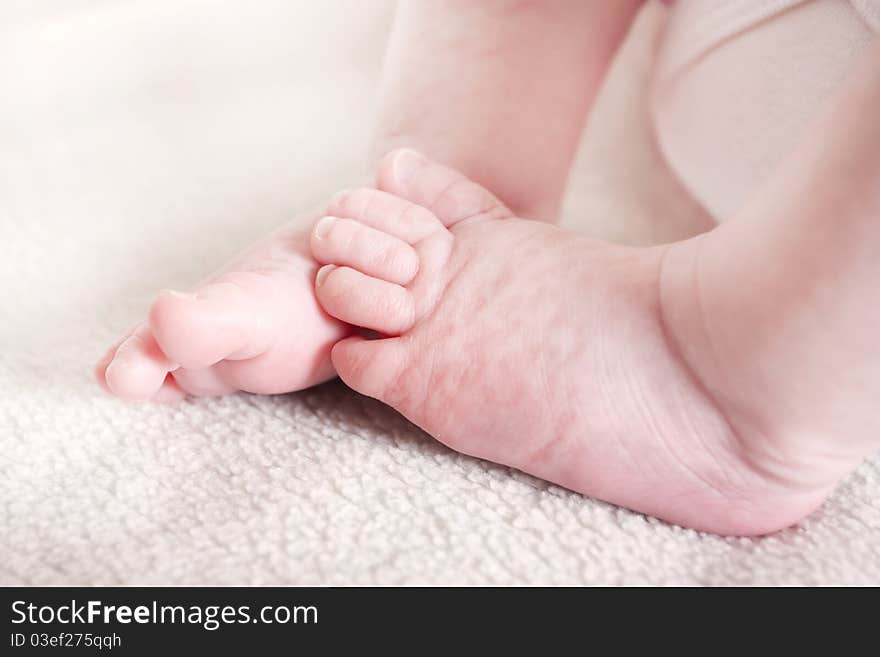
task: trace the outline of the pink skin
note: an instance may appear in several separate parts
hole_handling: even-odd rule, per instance
[[[453,170],[431,162],[410,150],[390,154],[379,173],[379,190],[361,189],[338,195],[312,233],[312,251],[323,266],[316,278],[316,297],[329,315],[380,333],[383,339],[347,338],[333,347],[332,361],[341,378],[353,389],[385,402],[451,448],[522,470],[589,495],[695,528],[724,533],[760,533],[789,524],[816,507],[825,491],[803,494],[768,479],[749,462],[749,449],[731,432],[725,418],[666,337],[660,310],[660,274],[667,247],[632,249],[593,241],[549,225],[518,219],[490,193]]]
[[[457,165],[463,173],[431,163],[410,151],[394,152],[381,164],[377,189],[360,189],[337,196],[311,235],[302,227],[317,218],[305,214],[271,235],[190,294],[161,293],[144,321],[125,336],[98,365],[98,381],[123,398],[167,400],[233,391],[281,392],[303,388],[338,374],[352,387],[388,403],[455,449],[523,469],[576,490],[678,523],[719,533],[759,534],[789,525],[817,506],[835,483],[877,447],[880,430],[874,409],[880,385],[875,345],[880,326],[876,297],[880,162],[880,50],[875,49],[794,158],[740,216],[698,238],[663,247],[632,249],[594,242],[517,215],[553,220],[579,128],[608,59],[637,3],[459,2],[404,3],[392,41],[378,144],[413,143]],[[546,57],[532,58],[537,43],[551,28],[556,38]],[[379,341],[350,336],[350,323],[381,333]],[[587,76],[570,75],[583,60],[593,63]],[[506,199],[505,205],[468,176],[486,184]],[[525,92],[532,103],[510,103]]]
[[[105,388],[122,398],[132,400],[174,401],[186,395],[219,395],[238,390],[269,394],[301,389],[334,377],[328,354],[334,342],[348,333],[349,329],[320,310],[310,289],[317,267],[308,250],[308,235],[294,222],[267,237],[191,293],[161,292],[150,308],[148,320],[136,326],[108,351],[96,367],[96,376]]]
[[[413,0],[399,5],[384,73],[374,151],[382,154],[397,144],[415,144],[450,161],[505,196],[510,206],[529,217],[555,220],[568,170],[586,114],[609,62],[640,1],[632,0],[609,3],[600,0],[566,3],[514,0],[489,0],[477,3],[466,0]],[[284,225],[188,294],[161,292],[154,301],[145,320],[131,329],[107,351],[96,367],[96,378],[106,390],[126,400],[174,401],[188,395],[219,395],[238,390],[263,393],[291,392],[319,383],[334,376],[329,356],[331,345],[351,330],[323,313],[313,297],[312,282],[317,268],[309,253],[309,231],[317,217],[306,212]],[[554,34],[554,47],[536,58],[549,33]],[[510,103],[510,99],[527,92],[533,99],[528,103]],[[440,94],[449,100],[441,110],[432,99]],[[554,120],[550,130],[544,118],[552,113]]]
[[[332,363],[351,388],[387,403],[453,449],[511,466],[592,496],[687,526],[724,534],[762,534],[793,524],[818,506],[837,481],[880,445],[880,430],[873,409],[880,383],[874,347],[880,313],[856,301],[877,284],[876,246],[880,238],[873,210],[880,210],[876,181],[880,159],[872,150],[880,131],[860,110],[867,105],[880,108],[880,78],[862,85],[880,66],[879,57],[863,70],[767,193],[728,227],[676,245],[635,249],[593,241],[548,225],[519,219],[493,195],[459,173],[405,149],[388,155],[379,171],[378,189],[361,189],[337,195],[312,233],[312,253],[324,265],[316,276],[316,296],[328,314],[382,334],[381,339],[345,338],[332,349]],[[829,242],[828,211],[840,219]],[[816,186],[837,176],[836,193]],[[847,187],[849,208],[840,207],[840,187]],[[754,239],[770,223],[767,240]],[[851,172],[841,182],[837,170]]]

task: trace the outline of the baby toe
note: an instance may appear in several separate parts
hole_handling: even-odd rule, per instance
[[[104,377],[107,388],[113,393],[122,398],[132,400],[144,400],[152,398],[161,388],[168,372],[175,365],[169,361],[156,342],[148,327],[143,326],[121,343],[109,364],[105,368]]]
[[[380,189],[428,209],[448,228],[464,221],[507,218],[513,216],[512,212],[496,197],[485,188],[458,171],[433,161],[412,149],[397,149],[385,156],[379,166],[378,185]]]
[[[375,398],[394,407],[402,401],[400,383],[408,361],[407,349],[400,338],[390,338],[370,340],[357,336],[352,336],[337,343],[333,348],[331,357],[335,368],[341,379],[350,387],[359,393]]]
[[[135,325],[126,331],[109,347],[101,358],[96,362],[93,372],[98,383],[106,392],[113,393],[106,381],[106,369],[113,360],[116,353],[119,348],[141,325]]]
[[[267,335],[276,300],[274,296],[261,285],[219,280],[200,287],[193,293],[183,293],[167,290],[158,295],[150,310],[150,324],[159,344],[168,357],[186,369],[198,370],[207,368],[226,358],[248,358],[263,353],[271,339]]]
[[[404,241],[393,235],[371,227],[352,219],[325,216],[315,226],[311,235],[311,246],[312,254],[319,263],[345,265],[354,268],[367,275],[401,285],[407,284],[415,277],[419,267],[419,259],[415,249]]]
[[[368,226],[396,237],[410,244],[415,244],[438,231],[444,230],[444,226],[431,211],[421,206],[383,191],[369,188],[360,188],[341,192],[332,199],[328,207],[328,214],[334,216],[355,219]]]
[[[326,312],[339,320],[388,335],[397,335],[410,329],[415,321],[415,307],[413,297],[409,290],[399,285],[372,277],[349,267],[329,264],[322,267],[318,272],[315,283],[316,297]]]

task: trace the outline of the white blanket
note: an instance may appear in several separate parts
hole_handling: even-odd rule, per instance
[[[763,539],[726,539],[685,530],[592,500],[502,467],[459,455],[436,443],[383,406],[333,383],[302,393],[268,398],[243,394],[166,406],[126,404],[108,397],[91,380],[91,365],[117,334],[142,315],[157,288],[188,285],[282,220],[352,180],[370,128],[375,85],[390,14],[386,4],[353,0],[316,3],[174,0],[10,1],[0,7],[0,496],[0,584],[787,584],[880,583],[880,463],[867,463],[841,485],[824,507],[797,527]],[[588,134],[566,214],[597,234],[635,242],[675,237],[702,220],[659,167],[648,147],[637,149],[639,128],[617,123],[638,113],[639,70],[650,48],[635,44],[627,51],[632,74],[614,77]],[[679,210],[680,224],[655,225],[648,210],[660,203]],[[648,40],[662,10],[652,6],[639,27]]]

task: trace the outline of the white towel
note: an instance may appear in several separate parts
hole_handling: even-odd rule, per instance
[[[804,525],[764,539],[725,539],[689,531],[591,500],[516,472],[456,454],[431,440],[378,403],[359,397],[336,383],[291,396],[237,395],[168,407],[127,404],[105,396],[91,380],[91,364],[121,330],[141,316],[156,288],[189,284],[289,215],[347,182],[366,138],[388,12],[374,2],[199,2],[195,0],[80,1],[40,15],[30,2],[12,20],[0,15],[0,346],[0,584],[491,584],[757,584],[880,583],[880,465],[865,464]],[[613,200],[614,151],[633,185],[631,163],[650,154],[588,140],[568,215],[593,218],[592,229],[637,242],[641,237],[619,233],[627,218],[646,213],[641,201],[669,197],[668,179],[637,181],[640,193]],[[611,197],[591,203],[579,194],[599,179]],[[613,107],[595,115],[600,134],[614,134],[602,117],[622,115]],[[601,168],[588,154],[603,152]]]

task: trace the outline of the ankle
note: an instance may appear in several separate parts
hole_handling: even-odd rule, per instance
[[[829,449],[829,436],[812,427],[799,424],[792,410],[765,403],[771,392],[725,367],[725,363],[747,357],[748,350],[712,334],[713,318],[706,315],[707,301],[699,274],[700,252],[705,234],[665,248],[660,269],[658,288],[660,324],[670,351],[711,405],[729,431],[731,463],[743,473],[747,498],[763,503],[748,503],[752,508],[738,515],[738,522],[755,524],[755,530],[772,531],[794,523],[816,508],[833,488],[839,479],[858,465],[859,460],[851,451]]]

